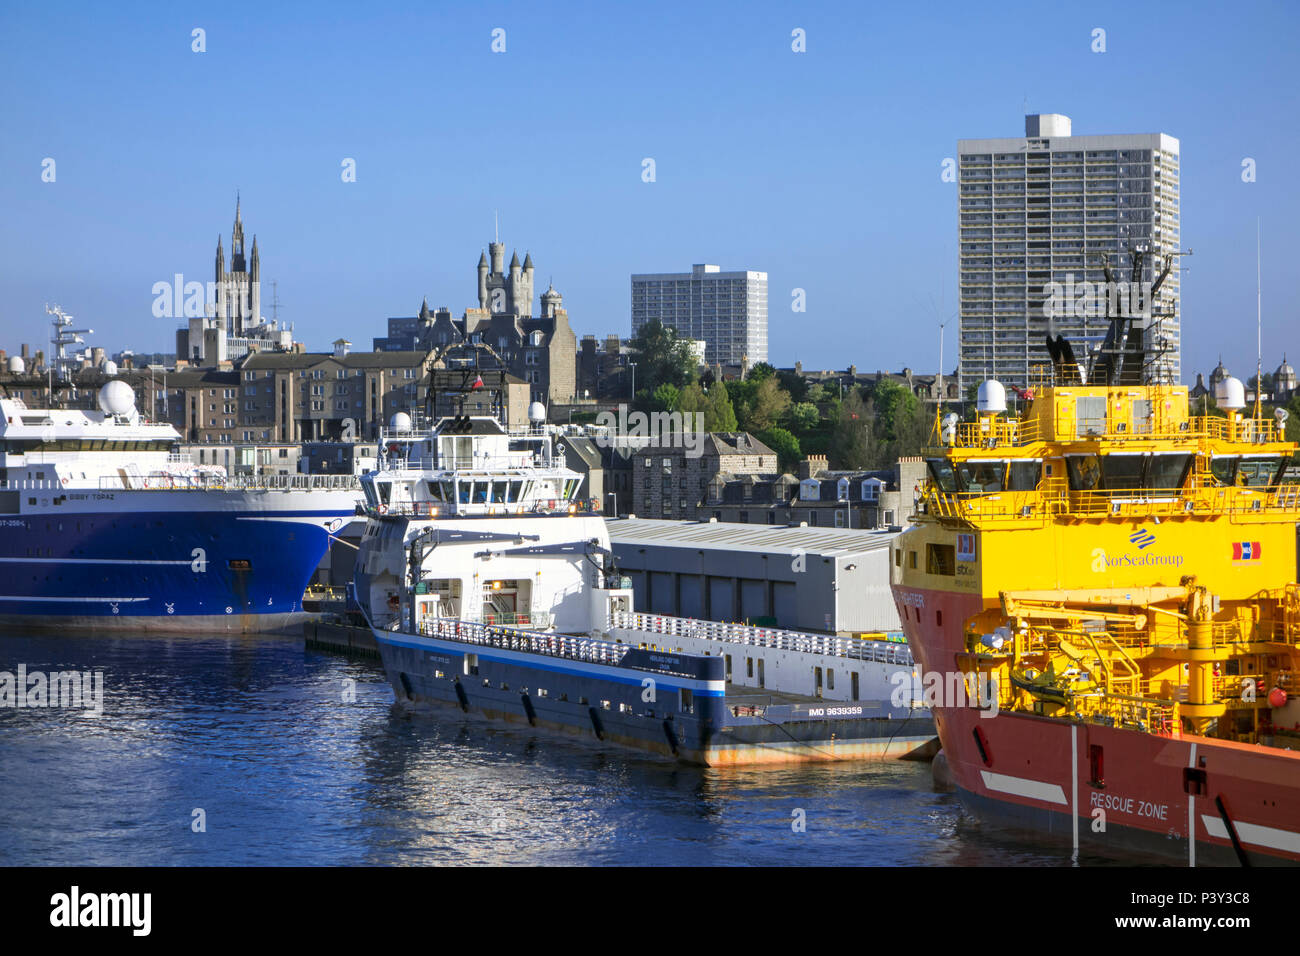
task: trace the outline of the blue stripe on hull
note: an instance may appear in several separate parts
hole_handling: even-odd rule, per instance
[[[299,604],[303,591],[329,545],[324,523],[341,515],[336,512],[319,513],[319,522],[279,521],[266,512],[211,511],[194,513],[78,513],[6,519],[0,539],[0,615],[44,617],[182,617],[194,615],[282,615],[301,611]],[[248,571],[232,567],[230,562],[250,562]]]

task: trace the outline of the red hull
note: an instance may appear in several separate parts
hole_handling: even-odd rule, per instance
[[[1192,864],[1300,863],[1300,753],[1194,736],[1169,737],[1018,713],[990,715],[972,707],[937,707],[935,716],[943,748],[963,802],[976,814],[996,824],[1061,840],[1084,851],[1106,855],[1152,853]],[[963,651],[962,622],[982,609],[979,597],[896,586],[895,595],[909,640],[923,672],[956,672],[957,654]]]

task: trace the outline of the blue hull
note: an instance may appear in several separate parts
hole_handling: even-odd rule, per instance
[[[261,510],[212,510],[192,512],[73,512],[5,518],[0,526],[0,621],[31,625],[185,629],[192,627],[247,631],[273,629],[305,616],[300,604],[304,590],[329,545],[326,522],[351,516],[337,511],[280,513]]]

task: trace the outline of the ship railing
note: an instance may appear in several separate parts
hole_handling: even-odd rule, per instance
[[[498,472],[546,467],[549,463],[533,453],[516,453],[505,456],[444,456],[436,459],[432,457],[389,457],[385,459],[385,467],[392,470],[479,472]]]
[[[602,664],[618,665],[629,650],[633,649],[631,645],[553,632],[543,632],[448,618],[434,618],[421,621],[417,630],[421,635],[463,643]]]
[[[391,516],[425,518],[448,517],[467,514],[496,517],[523,516],[544,516],[597,513],[601,510],[596,499],[580,499],[570,500],[558,498],[554,499],[542,499],[524,503],[463,502],[458,504],[434,499],[426,499],[415,501],[389,502],[381,507],[367,505],[364,512],[370,517]]]
[[[355,475],[247,475],[225,476],[199,471],[173,473],[123,473],[98,476],[98,491],[116,491],[160,490],[167,491],[313,491],[332,490],[361,492],[359,477]]]
[[[630,651],[636,649],[635,645],[553,632],[541,632],[446,618],[435,618],[422,620],[417,629],[421,635],[460,643],[618,667]],[[681,676],[695,676],[682,670]],[[676,673],[670,669],[666,669],[664,673]]]
[[[1124,518],[1143,518],[1152,516],[1225,515],[1267,512],[1300,513],[1300,485],[1259,486],[1252,488],[1189,488],[1077,491],[1068,491],[1057,494],[1042,490],[977,494],[943,492],[931,483],[923,497],[925,514],[965,519],[1014,520],[1071,515]]]
[[[760,647],[858,660],[911,666],[913,662],[910,646],[900,642],[868,640],[829,635],[635,612],[612,612],[610,619],[611,626],[667,636],[707,640],[734,645]]]
[[[1176,421],[1108,422],[1077,434],[1053,434],[1041,428],[1037,419],[1022,420],[1006,417],[988,418],[975,422],[959,423],[956,429],[954,447],[969,448],[990,448],[1023,446],[1042,440],[1065,440],[1128,441],[1138,437],[1150,440],[1182,440],[1200,438],[1227,442],[1256,444],[1280,442],[1286,438],[1274,419],[1247,417],[1232,419],[1215,416],[1196,416]]]

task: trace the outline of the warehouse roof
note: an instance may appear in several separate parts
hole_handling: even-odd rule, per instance
[[[792,554],[797,551],[824,556],[857,554],[888,548],[897,532],[812,527],[759,525],[731,522],[707,522],[628,518],[619,518],[606,521],[611,542],[615,544],[757,552],[773,554]]]

